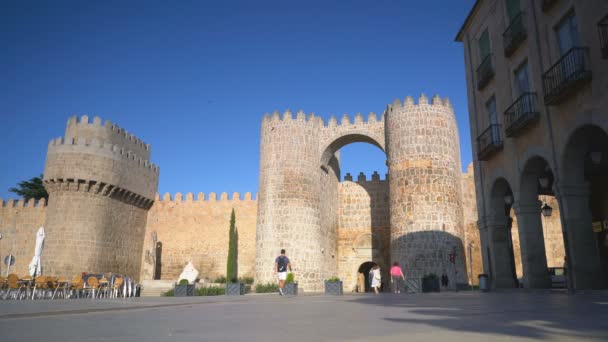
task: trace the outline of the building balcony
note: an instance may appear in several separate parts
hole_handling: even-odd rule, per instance
[[[525,25],[524,18],[524,12],[519,12],[519,14],[513,19],[508,27],[503,34],[504,53],[506,57],[510,57],[517,49],[527,38],[527,31]]]
[[[542,75],[544,90],[544,100],[546,105],[556,105],[566,100],[570,96],[580,90],[582,85],[590,81],[592,77],[590,66],[588,49],[583,47],[574,47],[567,52],[552,66]]]
[[[600,40],[600,47],[603,59],[608,59],[608,15],[606,15],[598,24],[598,28]]]
[[[481,90],[491,81],[495,74],[494,67],[492,63],[492,54],[488,54],[481,63],[477,69],[477,90]]]
[[[498,151],[502,150],[503,146],[503,140],[501,134],[501,125],[497,124],[491,124],[484,132],[479,135],[477,139],[478,151],[478,160],[483,161],[487,160]]]
[[[540,115],[537,106],[537,94],[531,92],[522,94],[504,113],[505,125],[505,135],[508,137],[514,137],[520,134],[538,120]]]
[[[541,8],[543,12],[546,12],[550,10],[558,1],[559,0],[542,0],[542,3]]]

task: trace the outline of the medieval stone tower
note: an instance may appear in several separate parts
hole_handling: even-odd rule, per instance
[[[44,184],[50,195],[45,223],[47,233],[43,263],[46,274],[73,275],[83,271],[92,272],[114,272],[136,276],[140,273],[142,249],[148,210],[151,206],[157,189],[159,172],[158,167],[150,163],[150,146],[108,121],[103,124],[97,116],[90,122],[87,116],[69,118],[64,138],[53,139],[49,144],[44,173]]]
[[[340,165],[339,160],[339,148],[354,142],[366,142],[375,145],[386,152],[389,171],[390,217],[390,262],[397,261],[404,265],[409,277],[420,277],[429,273],[441,274],[446,271],[454,280],[456,268],[459,283],[467,280],[464,265],[464,240],[459,140],[453,109],[449,101],[434,97],[431,104],[423,94],[416,105],[410,96],[402,103],[398,100],[388,106],[380,119],[372,112],[366,122],[359,113],[352,122],[346,114],[339,123],[332,117],[326,125],[321,117],[298,112],[295,117],[287,110],[281,118],[278,112],[265,116],[262,124],[258,208],[256,234],[256,251],[255,274],[256,282],[263,283],[274,281],[273,262],[281,247],[287,249],[295,269],[301,287],[308,291],[322,291],[323,280],[339,274],[338,250]],[[455,253],[455,268],[450,262],[450,253]]]

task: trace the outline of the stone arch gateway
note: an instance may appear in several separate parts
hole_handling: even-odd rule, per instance
[[[255,278],[258,283],[273,282],[275,277],[272,266],[280,249],[285,248],[292,261],[300,287],[307,291],[322,291],[323,280],[339,274],[341,267],[338,246],[340,212],[339,199],[340,168],[338,150],[343,146],[352,142],[368,142],[386,151],[388,167],[388,203],[390,214],[390,261],[396,261],[405,266],[407,276],[417,278],[429,273],[440,274],[446,270],[460,282],[466,282],[463,242],[464,238],[459,140],[453,109],[449,101],[435,96],[430,103],[423,94],[416,105],[410,96],[402,103],[398,99],[388,106],[380,118],[371,113],[366,122],[359,113],[352,122],[346,114],[339,122],[332,117],[326,125],[322,118],[298,112],[295,117],[287,110],[281,118],[278,112],[265,116],[261,130],[260,165],[256,245]],[[456,253],[456,262],[452,265],[449,261],[449,253]]]

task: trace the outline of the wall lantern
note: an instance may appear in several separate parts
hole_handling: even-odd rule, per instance
[[[513,196],[510,194],[508,194],[504,196],[504,200],[505,204],[510,206],[513,202]]]
[[[550,207],[546,202],[542,205],[541,209],[542,215],[545,217],[550,217],[552,214],[552,207]]]

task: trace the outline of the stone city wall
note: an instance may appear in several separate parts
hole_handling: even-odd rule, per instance
[[[380,178],[378,174],[374,173],[371,180],[367,180],[365,175],[361,173],[355,182],[348,173],[344,182],[340,183],[340,222],[338,244],[338,260],[339,276],[343,282],[344,292],[362,291],[362,284],[358,284],[358,274],[360,266],[366,262],[373,262],[379,265],[383,271],[386,280],[388,275],[390,256],[390,247],[389,198],[388,181]]]
[[[39,201],[31,200],[27,202],[20,200],[11,200],[5,201],[0,198],[0,233],[3,237],[0,241],[0,255],[2,258],[0,265],[0,276],[6,276],[6,267],[4,263],[4,258],[11,252],[15,259],[15,264],[10,268],[9,272],[14,273],[22,277],[28,275],[28,266],[34,256],[34,252],[36,239],[36,234],[39,228],[44,225],[47,211],[46,201],[43,199]]]
[[[176,280],[186,264],[191,261],[198,271],[200,279],[213,280],[220,276],[225,276],[228,248],[228,238],[231,210],[235,210],[236,226],[238,233],[238,273],[240,277],[248,276],[252,277],[254,273],[257,201],[247,192],[242,199],[239,193],[234,193],[229,200],[227,193],[221,193],[219,200],[215,193],[210,193],[208,199],[200,192],[196,199],[190,192],[184,197],[178,192],[173,199],[166,193],[161,200],[158,196],[148,214],[142,260],[142,279],[153,279],[153,264],[150,256],[153,252],[152,234],[156,234],[158,242],[162,242],[161,265],[161,280]],[[268,268],[272,269],[273,265],[269,263]],[[273,251],[277,256],[280,251]]]

